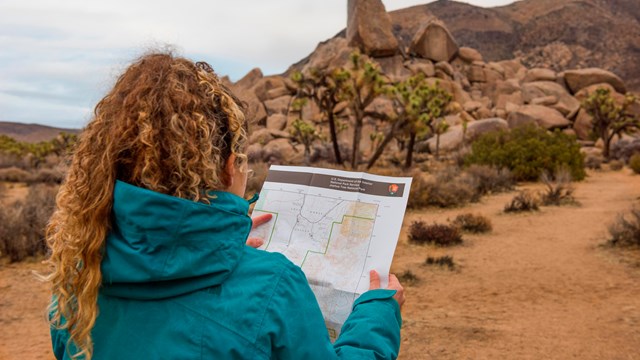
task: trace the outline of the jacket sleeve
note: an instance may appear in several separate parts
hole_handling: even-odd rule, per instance
[[[282,274],[268,304],[262,324],[261,337],[268,339],[271,349],[264,349],[275,359],[396,359],[400,344],[400,329],[401,321],[399,307],[393,296],[396,291],[386,290],[368,291],[356,300],[352,313],[345,323],[335,345],[331,344],[326,326],[318,304],[304,274],[297,266],[290,264]]]
[[[66,341],[63,330],[58,330],[51,326],[51,333],[52,347],[55,358],[58,360],[64,359],[64,357],[66,346]]]

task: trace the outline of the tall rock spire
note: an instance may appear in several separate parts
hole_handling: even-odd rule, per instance
[[[392,56],[398,52],[398,42],[392,31],[392,26],[390,17],[385,8],[381,0],[348,0],[348,19],[346,36],[349,46],[358,47],[363,52],[371,56],[376,57]]]

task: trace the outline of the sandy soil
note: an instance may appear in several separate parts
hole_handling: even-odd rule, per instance
[[[400,359],[631,359],[640,359],[640,258],[639,252],[625,252],[602,246],[607,236],[607,225],[615,219],[617,213],[626,211],[640,199],[640,176],[633,176],[628,172],[595,173],[578,185],[576,194],[581,206],[545,207],[535,214],[505,215],[500,212],[514,193],[493,196],[463,209],[441,211],[433,209],[408,213],[392,268],[397,274],[409,269],[420,278],[416,285],[406,286],[407,302],[403,310],[404,321]],[[48,296],[46,289],[32,274],[33,270],[45,270],[39,261],[0,266],[0,359],[52,359],[44,314]],[[494,231],[486,235],[466,235],[464,245],[447,249],[411,245],[406,242],[406,229],[413,220],[444,222],[465,211],[483,214],[492,220]],[[457,266],[455,271],[422,265],[427,256],[452,255]]]
[[[502,214],[501,210],[514,194],[494,196],[467,208],[448,211],[411,213],[405,218],[405,225],[416,219],[441,222],[460,213],[469,211],[487,216],[492,220],[494,231],[489,235],[467,236],[465,245],[447,250],[410,245],[403,234],[391,269],[398,273],[409,269],[420,278],[417,285],[407,287],[407,303],[403,312],[404,322],[400,359],[640,359],[640,261],[637,253],[630,255],[602,246],[607,236],[607,225],[615,219],[617,213],[628,210],[640,198],[640,177],[624,172],[596,173],[577,186],[576,196],[581,207],[544,207],[539,213],[519,215]],[[451,255],[459,266],[455,272],[422,265],[427,256],[439,256],[444,254]]]

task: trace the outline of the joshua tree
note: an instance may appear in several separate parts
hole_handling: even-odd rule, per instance
[[[304,160],[306,166],[310,165],[311,146],[314,141],[320,137],[315,127],[301,119],[297,119],[291,124],[290,131],[291,135],[294,140],[304,145]]]
[[[296,98],[301,99],[310,99],[315,102],[323,115],[327,120],[329,124],[330,135],[333,146],[334,154],[336,163],[341,164],[343,163],[341,154],[338,142],[337,135],[340,129],[337,123],[336,114],[336,109],[339,103],[346,99],[344,91],[345,83],[349,78],[349,74],[345,69],[337,69],[327,70],[311,69],[307,75],[300,72],[296,72],[292,75],[292,79],[297,85],[298,89],[296,94]]]
[[[351,167],[355,169],[358,165],[360,160],[360,144],[364,119],[367,115],[365,110],[376,98],[386,90],[385,80],[379,67],[371,61],[366,59],[358,52],[351,53],[351,66],[345,74],[348,76],[348,80],[343,83],[343,91],[350,101],[350,105],[354,118],[354,129],[353,144],[351,162]]]
[[[421,73],[389,87],[387,93],[393,99],[396,116],[390,120],[392,124],[367,164],[367,168],[371,168],[379,158],[390,141],[398,135],[403,133],[408,135],[409,141],[406,148],[407,152],[405,162],[405,167],[411,167],[414,147],[417,136],[425,134],[438,136],[447,129],[442,125],[447,123],[437,121],[444,113],[452,98],[450,94],[441,88],[438,83],[429,84]]]
[[[593,117],[592,124],[592,130],[595,136],[603,140],[604,144],[603,155],[607,160],[610,158],[610,147],[613,137],[625,133],[637,131],[640,129],[640,119],[628,110],[637,100],[634,95],[627,93],[624,99],[621,103],[616,101],[612,95],[610,89],[604,88],[598,88],[585,99],[582,103],[583,108]]]

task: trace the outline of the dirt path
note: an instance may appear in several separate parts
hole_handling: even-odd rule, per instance
[[[620,172],[595,174],[577,186],[577,195],[581,207],[545,207],[537,214],[513,215],[501,214],[501,210],[514,194],[506,194],[485,199],[482,203],[458,210],[408,214],[405,224],[417,219],[442,222],[460,213],[472,211],[490,217],[495,228],[492,234],[466,237],[466,246],[450,249],[438,249],[407,244],[405,235],[401,236],[401,243],[394,259],[393,271],[399,272],[410,269],[421,279],[417,285],[408,287],[408,298],[404,316],[402,359],[640,359],[640,268],[616,251],[600,246],[606,238],[608,225],[619,212],[627,211],[640,196],[640,177]],[[459,268],[454,272],[421,265],[427,256],[439,256],[445,254],[452,255]]]
[[[52,355],[47,322],[46,321],[46,308],[49,298],[46,285],[36,279],[33,271],[43,272],[46,268],[38,261],[32,261],[8,265],[0,265],[0,328],[0,360],[27,359],[53,359]]]
[[[596,173],[577,186],[577,198],[583,204],[579,207],[545,207],[538,214],[504,215],[500,212],[513,193],[486,198],[483,202],[461,209],[443,211],[431,210],[409,213],[404,221],[406,225],[417,219],[442,222],[464,212],[480,213],[492,219],[494,231],[489,235],[466,236],[464,246],[449,249],[415,246],[407,243],[405,232],[401,235],[392,270],[397,273],[409,269],[421,279],[416,285],[407,286],[407,302],[403,311],[404,322],[400,360],[425,359],[640,359],[640,266],[640,259],[630,259],[621,252],[601,247],[607,235],[606,227],[619,212],[628,210],[640,197],[640,177],[624,172]],[[39,262],[0,266],[0,359],[52,359],[44,311],[48,298],[45,286],[32,277],[31,270],[45,270]],[[459,269],[452,271],[421,265],[427,256],[438,256],[451,254]]]

